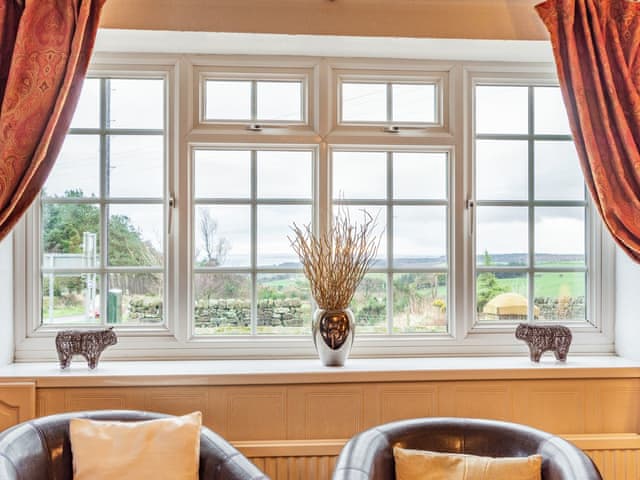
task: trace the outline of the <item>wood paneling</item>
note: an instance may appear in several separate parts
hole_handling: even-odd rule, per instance
[[[25,421],[35,417],[36,410],[35,400],[36,396],[34,383],[24,382],[19,382],[15,383],[0,383],[0,431],[1,431],[23,421]]]

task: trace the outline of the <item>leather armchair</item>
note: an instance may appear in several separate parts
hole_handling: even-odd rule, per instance
[[[340,453],[332,480],[392,480],[396,478],[393,451],[394,445],[404,448],[497,457],[512,457],[539,454],[543,456],[542,471],[542,480],[602,480],[597,468],[586,454],[570,443],[556,436],[526,426],[498,421],[455,418],[421,418],[390,423],[373,428],[356,435],[348,442]]]
[[[107,410],[64,414],[44,417],[22,423],[0,434],[0,480],[73,480],[71,449],[69,435],[69,422],[71,418],[86,418],[98,420],[138,421],[169,417],[167,415],[136,411],[112,411]],[[199,478],[210,480],[246,480],[269,479],[245,457],[221,437],[202,426],[200,441],[200,467]]]

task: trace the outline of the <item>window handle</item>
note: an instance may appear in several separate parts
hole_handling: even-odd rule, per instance
[[[246,130],[251,131],[258,131],[256,132],[262,131],[262,126],[259,124],[249,124],[246,128]]]
[[[475,224],[475,201],[469,198],[466,202],[466,208],[468,212],[469,225],[469,229],[468,229],[470,238],[471,236],[472,238],[474,234]]]
[[[168,211],[168,228],[167,232],[169,236],[170,235],[172,231],[173,210],[175,207],[175,203],[176,205],[175,199],[173,195],[172,194],[169,198],[168,203],[169,210]]]

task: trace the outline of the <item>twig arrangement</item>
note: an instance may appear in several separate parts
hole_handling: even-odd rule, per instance
[[[321,235],[314,235],[310,224],[300,227],[294,223],[291,228],[294,233],[293,238],[288,237],[292,247],[299,257],[305,276],[309,280],[312,294],[319,308],[326,310],[336,310],[348,307],[360,282],[375,258],[382,236],[375,233],[377,219],[364,210],[364,221],[353,226],[348,213],[344,209],[340,209],[330,229]]]

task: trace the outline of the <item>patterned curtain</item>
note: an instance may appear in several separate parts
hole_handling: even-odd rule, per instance
[[[95,39],[100,13],[104,0],[0,0],[0,237],[0,241],[7,235],[39,193],[58,155],[77,103]]]
[[[589,191],[606,226],[622,249],[633,259],[640,264],[640,3],[628,0],[549,0],[535,7],[550,33],[561,87],[578,154]]]

